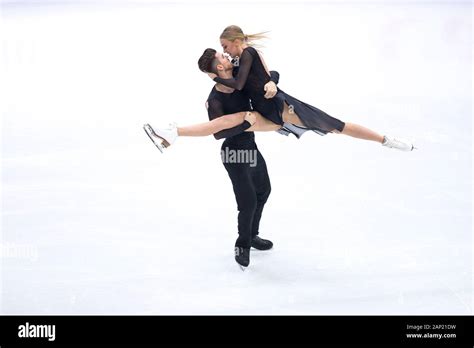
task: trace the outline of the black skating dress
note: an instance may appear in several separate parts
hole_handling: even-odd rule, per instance
[[[261,114],[266,118],[275,123],[284,126],[282,115],[285,102],[298,116],[307,129],[312,130],[320,135],[324,135],[336,129],[341,132],[346,124],[342,121],[327,114],[323,111],[313,106],[299,100],[279,89],[276,95],[270,99],[265,98],[264,85],[271,80],[265,68],[256,49],[252,47],[247,47],[243,51],[239,61],[239,70],[236,76],[230,79],[225,79],[217,77],[213,80],[229,87],[241,90],[251,99],[253,109]]]

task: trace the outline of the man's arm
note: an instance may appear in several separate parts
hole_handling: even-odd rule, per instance
[[[270,71],[270,81],[272,81],[277,85],[279,83],[279,79],[280,75],[277,71],[272,71],[274,70]]]
[[[214,134],[215,139],[219,140],[219,139],[231,137],[244,132],[252,126],[246,119],[244,122],[232,128],[222,130]],[[216,118],[225,116],[222,103],[216,99],[210,99],[206,104],[208,111],[209,120],[212,120]]]

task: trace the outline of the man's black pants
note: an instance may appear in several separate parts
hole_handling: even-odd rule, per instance
[[[254,141],[252,143],[235,145],[227,145],[225,141],[222,147],[223,163],[233,184],[233,188],[238,207],[238,238],[234,246],[250,248],[251,244],[251,239],[259,234],[259,226],[264,206],[271,192],[271,187],[266,165],[265,161],[258,149]],[[235,155],[232,159],[232,153]],[[240,156],[236,155],[240,152]]]

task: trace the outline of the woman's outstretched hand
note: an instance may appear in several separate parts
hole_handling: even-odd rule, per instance
[[[276,84],[272,81],[270,81],[264,85],[264,91],[266,92],[264,96],[266,99],[270,99],[274,97],[277,93],[277,88]]]
[[[217,75],[214,73],[209,72],[207,73],[209,77],[210,77],[213,81],[215,77],[216,79]]]

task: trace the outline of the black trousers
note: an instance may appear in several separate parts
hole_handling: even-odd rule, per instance
[[[238,214],[238,237],[234,246],[250,248],[251,244],[251,239],[259,233],[259,226],[264,206],[271,192],[271,186],[266,164],[254,141],[250,143],[235,145],[229,145],[224,142],[221,154],[236,152],[241,151],[242,156],[233,160],[231,156],[223,156],[223,163],[232,182],[234,194],[237,202]],[[247,161],[244,159],[246,153],[247,155]]]

